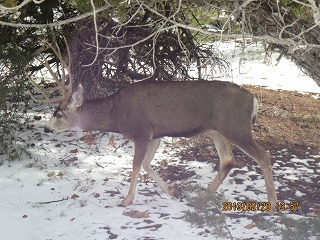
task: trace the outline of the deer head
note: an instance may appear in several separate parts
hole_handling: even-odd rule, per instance
[[[72,129],[77,127],[75,124],[78,122],[77,119],[78,118],[77,109],[79,107],[83,104],[84,98],[83,100],[83,95],[84,91],[82,85],[80,84],[75,92],[74,92],[69,100],[66,105],[64,103],[64,108],[58,107],[44,129],[45,132],[60,132]]]

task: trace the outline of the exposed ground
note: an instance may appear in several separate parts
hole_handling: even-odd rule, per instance
[[[316,99],[315,94],[305,94],[289,91],[280,91],[268,90],[261,88],[250,86],[246,86],[246,88],[256,95],[259,99],[261,103],[258,118],[254,129],[255,131],[255,136],[258,142],[267,149],[274,151],[281,150],[285,148],[299,157],[305,156],[307,152],[310,154],[318,155],[320,150],[320,96]]]

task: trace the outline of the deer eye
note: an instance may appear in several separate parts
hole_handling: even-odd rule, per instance
[[[56,116],[58,119],[62,118],[64,116],[60,113],[57,113]]]

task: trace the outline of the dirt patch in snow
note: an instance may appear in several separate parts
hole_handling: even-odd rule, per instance
[[[280,91],[269,90],[262,88],[250,86],[245,86],[248,90],[256,95],[259,99],[261,103],[257,120],[254,128],[255,138],[265,149],[269,149],[272,151],[287,149],[293,154],[297,155],[299,157],[303,157],[307,154],[319,155],[320,147],[320,96],[316,99],[316,94],[305,94],[289,91]]]

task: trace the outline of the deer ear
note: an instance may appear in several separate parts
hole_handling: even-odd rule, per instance
[[[84,90],[81,84],[77,87],[77,90],[72,94],[71,107],[76,108],[80,107],[83,103],[84,99],[83,96]]]

